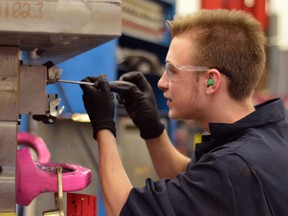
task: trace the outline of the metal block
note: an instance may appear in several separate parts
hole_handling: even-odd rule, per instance
[[[1,151],[0,156],[0,212],[8,212],[15,211],[16,205],[15,179],[16,154],[17,142],[16,144],[17,136],[17,129],[16,131],[18,125],[16,121],[0,121],[0,147]]]
[[[24,64],[42,64],[50,60],[56,63],[60,62],[96,47],[112,39],[121,35],[121,11],[120,0],[91,0],[87,1],[79,0],[2,0],[0,3],[0,45],[18,46],[23,52],[24,59]]]
[[[47,72],[47,68],[44,66],[21,66],[20,69],[20,96],[19,113],[22,114],[40,114],[44,115],[46,110],[46,90]]]
[[[19,51],[18,48],[0,47],[0,104],[0,120],[17,120],[19,116],[18,97],[19,99],[19,84],[18,86],[19,80],[19,59],[18,55]]]
[[[15,212],[16,204],[15,181],[16,152],[17,146],[17,135],[19,112],[19,49],[15,47],[0,47],[0,212]]]

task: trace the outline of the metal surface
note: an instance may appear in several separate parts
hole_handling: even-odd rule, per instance
[[[24,64],[42,64],[48,61],[52,61],[58,63],[96,47],[116,37],[120,36],[121,32],[121,13],[120,0],[27,0],[2,0],[0,3],[0,45],[18,46],[23,52],[24,59]]]
[[[17,122],[7,121],[0,121],[0,146],[1,150],[0,159],[1,172],[0,175],[0,212],[10,212],[15,211],[15,207],[16,200],[15,193],[15,173],[16,151],[16,129],[18,125]]]
[[[18,75],[19,67],[18,48],[10,48],[0,47],[0,96],[1,100],[0,107],[0,120],[14,120],[18,118],[18,96],[19,88],[18,84],[19,80]]]
[[[19,102],[20,98],[20,71],[20,58],[23,62],[23,65],[42,65],[49,61],[58,63],[73,57],[89,50],[121,35],[121,13],[120,0],[7,0],[2,0],[0,3],[0,214],[8,213],[13,214],[16,210],[15,176],[18,121],[20,110]],[[36,85],[40,88],[29,92],[39,91],[41,107],[43,98],[42,83],[38,85],[37,83],[30,80],[30,86]],[[23,97],[29,99],[30,102],[37,99],[32,95]],[[28,113],[36,111],[39,107],[28,109],[24,106]],[[21,110],[24,109],[22,100]],[[28,80],[25,86],[29,86]]]
[[[32,66],[34,67],[26,66],[21,66],[20,69],[20,96],[19,113],[22,114],[45,114],[46,112],[46,88],[47,72],[47,68],[44,66]]]
[[[0,47],[0,96],[1,100],[0,105],[0,212],[15,212],[16,205],[15,188],[15,175],[16,159],[17,137],[18,122],[19,106],[19,52],[18,48]]]

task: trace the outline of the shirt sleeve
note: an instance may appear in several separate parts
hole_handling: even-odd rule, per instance
[[[162,179],[158,181],[154,181],[151,179],[147,179],[145,187],[141,188],[133,188],[130,193],[127,201],[123,207],[120,216],[127,216],[162,216],[166,215],[173,216],[199,215],[204,216],[236,215],[235,213],[236,209],[234,192],[229,177],[216,157],[212,155],[208,154],[195,164],[191,165],[188,171],[179,175],[174,179]]]

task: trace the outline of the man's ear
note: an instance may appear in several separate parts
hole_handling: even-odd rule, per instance
[[[214,81],[213,78],[210,77],[207,82],[207,87],[213,86],[214,85]]]
[[[217,91],[220,86],[222,82],[222,77],[220,72],[216,69],[211,69],[207,72],[206,77],[206,93],[208,94],[212,94]]]

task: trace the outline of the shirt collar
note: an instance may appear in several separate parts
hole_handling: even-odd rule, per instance
[[[285,119],[285,111],[284,104],[282,99],[277,98],[275,99],[269,100],[256,106],[255,107],[255,111],[234,123],[230,124],[224,123],[210,123],[209,126],[211,135],[202,135],[202,143],[196,145],[195,154],[197,160],[204,154],[218,147],[223,145],[228,142],[233,140],[240,136],[245,129],[257,127],[270,123],[276,122]]]
[[[284,104],[282,100],[280,99],[273,99],[268,101],[267,101],[256,106],[255,107],[255,111],[243,118],[234,123],[230,124],[222,123],[210,123],[209,125],[211,136],[217,139],[217,138],[221,138],[226,137],[239,131],[244,130],[248,128],[254,127],[258,127],[268,123],[271,123],[276,122],[280,120],[284,120],[285,118],[285,113]]]

